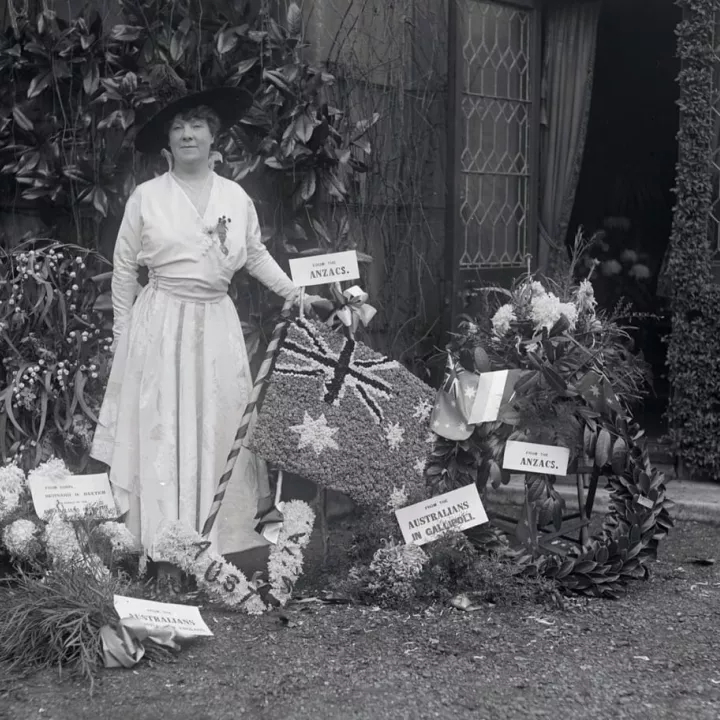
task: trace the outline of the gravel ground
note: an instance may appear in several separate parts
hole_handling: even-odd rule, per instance
[[[470,614],[440,607],[412,614],[346,606],[309,604],[288,610],[289,624],[272,617],[252,618],[206,610],[202,613],[216,636],[186,648],[174,664],[104,672],[91,699],[85,686],[58,682],[49,674],[26,680],[0,676],[0,719],[101,720],[236,720],[243,717],[261,720],[388,720],[438,718],[469,719],[564,718],[688,718],[699,720],[720,718],[720,575],[717,565],[703,566],[693,563],[693,558],[720,558],[720,530],[706,525],[682,523],[665,543],[650,581],[633,585],[629,597],[616,602],[593,600],[583,607],[561,610],[539,605],[510,608],[488,606]]]

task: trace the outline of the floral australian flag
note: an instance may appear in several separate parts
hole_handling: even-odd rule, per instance
[[[405,488],[410,500],[424,498],[424,470],[435,439],[429,423],[436,392],[398,363],[372,350],[362,343],[315,321],[297,319],[290,322],[278,353],[258,415],[250,446],[254,452],[283,469],[345,493],[361,505],[386,505],[394,488]]]

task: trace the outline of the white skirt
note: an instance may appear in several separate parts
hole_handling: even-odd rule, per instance
[[[154,537],[165,520],[180,520],[201,532],[210,510],[217,483],[221,475],[252,388],[252,380],[240,320],[228,295],[213,302],[191,302],[148,285],[135,301],[128,329],[118,342],[90,456],[110,466],[110,479],[120,512],[127,513],[125,523],[152,557]],[[265,463],[244,448],[239,455],[222,507],[209,539],[222,554],[238,552],[267,543],[253,528],[259,490],[264,494],[268,486]]]

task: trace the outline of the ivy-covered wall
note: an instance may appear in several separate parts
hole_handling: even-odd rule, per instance
[[[671,433],[677,453],[686,468],[693,474],[720,480],[720,288],[713,283],[708,230],[708,222],[712,199],[712,157],[714,125],[713,105],[716,94],[713,75],[716,18],[720,12],[720,0],[677,0],[684,11],[684,18],[677,29],[678,53],[683,66],[679,78],[681,119],[678,137],[679,151],[676,185],[676,196],[669,268],[672,287],[672,327],[668,350],[668,367],[672,390],[669,411]]]

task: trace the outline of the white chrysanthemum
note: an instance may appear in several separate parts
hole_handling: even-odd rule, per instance
[[[4,466],[0,466],[0,487],[8,488],[12,488],[19,492],[20,492],[25,488],[26,484],[25,475],[21,469],[16,464],[9,464]]]
[[[240,570],[226,560],[197,532],[181,521],[165,522],[156,535],[152,555],[153,560],[172,563],[188,574],[193,575],[197,581],[198,587],[220,602],[229,607],[240,607],[250,614],[260,614],[267,608],[258,593],[259,585],[249,581]]]
[[[394,485],[387,504],[391,510],[396,510],[405,506],[408,502],[408,496],[404,485],[400,488],[396,488]],[[423,471],[424,469],[425,463],[421,461],[417,461],[422,463]]]
[[[597,303],[595,297],[593,285],[589,280],[585,279],[579,285],[575,293],[576,299],[576,303],[579,313],[594,314]]]
[[[61,517],[60,513],[54,513],[50,518],[45,529],[46,544],[48,553],[54,564],[62,565],[82,563],[83,553],[74,528]]]
[[[4,545],[7,550],[13,558],[24,561],[32,561],[42,549],[42,545],[38,536],[40,528],[36,524],[29,520],[25,519],[18,519],[5,528],[2,536]]]
[[[52,458],[43,463],[29,473],[28,477],[28,481],[38,478],[52,482],[61,482],[71,475],[71,473],[63,461],[58,458]]]
[[[124,523],[110,521],[102,523],[98,526],[96,532],[110,541],[113,552],[120,554],[130,554],[138,551],[138,544],[136,539]]]
[[[374,572],[391,572],[399,578],[408,579],[414,579],[420,574],[428,558],[424,550],[419,545],[391,543],[377,550],[370,565],[370,570]]]
[[[534,297],[531,302],[531,318],[537,331],[543,328],[550,329],[555,325],[562,315],[565,315],[570,325],[570,329],[574,329],[577,319],[578,311],[576,306],[572,303],[562,303],[557,296],[552,293],[547,293],[540,296]]]
[[[560,303],[560,309],[561,315],[565,316],[569,323],[569,329],[572,330],[575,328],[577,322],[578,316],[578,309],[576,305],[571,302],[566,303]]]
[[[302,571],[303,563],[303,551],[310,539],[315,520],[315,513],[307,503],[297,500],[293,500],[283,504],[282,510],[283,518],[283,524],[276,545],[271,549],[268,562],[268,575],[270,582],[272,596],[283,605],[290,599],[293,588]]]
[[[419,546],[413,544],[407,545],[391,543],[377,550],[369,567],[370,572],[373,577],[367,588],[400,598],[410,597],[414,591],[413,583],[418,578],[424,567],[428,557],[424,550]]]
[[[18,509],[22,495],[26,486],[24,473],[20,468],[13,464],[0,467],[0,523],[4,522],[14,512]]]
[[[546,294],[547,292],[544,286],[540,282],[536,281],[532,281],[530,284],[531,294],[532,297],[538,297]]]
[[[512,322],[516,320],[514,309],[512,304],[509,303],[502,306],[497,310],[492,319],[492,325],[495,334],[500,337],[506,334],[509,330]]]

